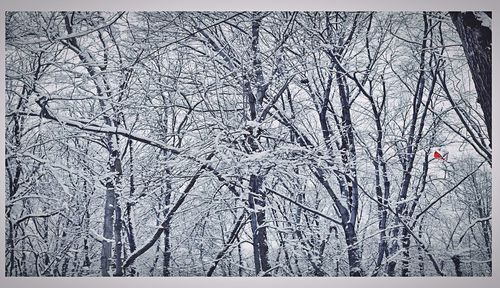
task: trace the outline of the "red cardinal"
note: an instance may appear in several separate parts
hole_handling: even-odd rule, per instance
[[[439,159],[445,161],[446,161],[446,157],[448,156],[448,151],[447,151],[443,148],[439,148],[437,149],[436,149],[433,155],[433,156],[435,159]]]

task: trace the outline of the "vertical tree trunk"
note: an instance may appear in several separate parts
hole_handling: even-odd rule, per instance
[[[402,233],[402,266],[401,275],[402,277],[406,277],[410,276],[409,273],[410,253],[409,249],[411,240],[410,235],[406,227],[404,227]]]
[[[107,184],[106,182],[106,194],[104,212],[103,235],[102,247],[101,256],[101,276],[110,276],[110,265],[112,254],[112,245],[111,241],[113,237],[113,219],[115,200],[115,193],[113,183],[109,179]]]
[[[349,271],[350,276],[358,277],[363,276],[363,272],[361,268],[361,258],[359,254],[359,248],[357,244],[357,238],[354,225],[352,223],[348,223],[348,224],[344,226],[344,231],[346,238],[346,243],[348,246],[348,261],[350,270]]]
[[[12,222],[12,221],[8,221],[8,236],[6,241],[8,254],[8,260],[6,264],[6,276],[14,276],[15,256],[14,252],[15,248],[14,241],[14,231],[13,233],[14,226]],[[6,218],[9,220],[11,219],[10,212],[10,208],[7,214],[6,212]]]
[[[260,275],[261,271],[267,271],[271,268],[269,263],[267,239],[266,216],[265,208],[266,204],[266,193],[261,188],[265,176],[254,174],[250,174],[249,186],[250,184],[249,202],[251,225],[253,236],[254,259],[256,275]],[[244,98],[249,100],[250,119],[257,122],[265,94],[264,79],[260,57],[259,44],[259,33],[261,21],[261,15],[257,12],[252,14],[252,42],[251,46],[253,75],[255,76],[256,84],[256,95],[253,94],[250,85],[249,79],[244,76],[243,89]],[[253,153],[259,151],[258,139],[260,132],[255,131],[254,127],[248,127],[250,133],[246,140],[250,148],[248,153]],[[262,276],[271,276],[267,272]]]
[[[492,134],[492,83],[492,57],[491,53],[492,49],[491,43],[492,39],[491,22],[491,12],[450,12],[450,15],[460,37],[476,89],[478,98],[477,100],[481,107],[483,112],[490,142],[491,148]],[[488,28],[487,19],[485,18],[489,18],[490,23]],[[480,19],[481,16],[486,19]]]
[[[356,161],[356,151],[354,139],[354,134],[349,101],[349,90],[348,92],[345,76],[340,74],[340,68],[336,73],[336,78],[339,91],[342,110],[341,136],[341,144],[342,158],[345,168],[345,180],[344,184],[347,184],[347,194],[349,215],[347,221],[347,217],[343,217],[343,226],[346,237],[346,243],[348,246],[348,256],[350,271],[350,276],[362,276],[363,272],[361,268],[361,257],[357,243],[357,238],[355,224],[357,219],[359,200]]]
[[[418,245],[418,263],[420,275],[421,277],[425,276],[425,264],[424,260],[425,256],[425,252],[421,245]],[[422,223],[423,221],[421,217],[420,221],[418,235],[419,238],[422,238],[423,234],[423,227]]]
[[[106,192],[105,209],[103,229],[103,235],[101,259],[101,276],[110,276],[110,267],[112,259],[112,244],[111,240],[115,239],[115,245],[119,244],[121,248],[121,223],[114,226],[114,220],[121,222],[121,209],[117,208],[116,215],[120,217],[120,219],[114,219],[115,209],[118,203],[117,202],[117,184],[122,173],[118,141],[114,141],[113,137],[118,137],[111,134],[107,135],[109,155],[110,154],[108,165],[109,170],[113,175],[108,178],[106,184]],[[115,252],[115,263],[118,275],[122,275],[121,249]],[[118,235],[115,234],[119,231]]]
[[[84,276],[88,275],[91,263],[90,261],[89,252],[88,240],[89,236],[90,222],[90,214],[88,206],[87,191],[87,182],[88,181],[84,180],[83,187],[85,207],[84,226],[84,235],[85,235],[83,239],[83,256],[84,258],[83,263],[80,269],[77,273],[78,276]]]
[[[114,276],[123,276],[123,271],[122,267],[123,263],[122,254],[122,247],[123,247],[121,234],[122,230],[122,213],[119,201],[120,197],[119,192],[115,194],[115,210],[114,233],[115,247],[114,249],[115,255],[114,257],[116,270],[115,271]],[[118,190],[120,189],[115,189]]]
[[[263,181],[262,176],[255,175],[251,175],[250,180],[249,207],[251,211],[250,217],[251,221],[251,226],[253,237],[253,250],[256,276],[258,275],[263,271],[267,271],[271,268],[269,262],[268,256],[267,233],[265,220],[266,214],[264,209],[266,204],[265,199],[265,194],[260,191],[261,186]],[[271,276],[267,273],[264,273],[263,276]]]
[[[115,272],[114,276],[123,276],[123,271],[122,246],[123,248],[122,239],[122,212],[120,202],[121,195],[122,191],[121,182],[122,172],[122,168],[118,144],[118,138],[116,135],[116,148],[115,146],[111,154],[115,156],[114,163],[110,168],[110,171],[115,172],[114,179],[114,193],[115,197],[114,201],[115,211],[114,227],[115,253]]]
[[[254,176],[255,180],[254,182],[257,186],[257,191],[260,191],[258,198],[255,198],[255,204],[259,206],[257,209],[257,227],[256,235],[259,255],[261,267],[262,271],[265,272],[263,276],[271,276],[268,272],[271,268],[269,263],[268,252],[267,232],[266,221],[266,213],[265,209],[266,203],[265,194],[261,191],[262,181],[263,181],[262,176]]]
[[[460,257],[459,255],[456,255],[452,256],[452,259],[454,266],[457,278],[458,277],[462,277],[463,275],[463,273],[461,267]]]

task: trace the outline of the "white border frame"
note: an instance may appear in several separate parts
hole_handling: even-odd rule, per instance
[[[130,277],[118,278],[94,278],[90,277],[58,278],[30,277],[21,278],[15,277],[5,277],[5,193],[1,192],[0,201],[0,287],[57,287],[86,288],[92,285],[125,288],[143,285],[177,287],[249,287],[253,288],[268,287],[332,287],[336,286],[349,287],[402,287],[407,288],[420,287],[451,287],[455,288],[466,287],[494,287],[500,284],[500,260],[498,256],[500,228],[496,220],[500,213],[499,206],[500,162],[496,161],[500,153],[499,147],[500,135],[498,125],[500,118],[499,114],[493,113],[493,184],[492,188],[493,238],[493,269],[491,277],[467,277],[381,278],[353,278],[345,277],[337,278],[287,277],[258,278],[254,277],[240,278],[176,277],[164,278],[154,277],[134,278]],[[492,0],[415,0],[411,1],[391,0],[278,0],[239,0],[172,0],[168,1],[154,0],[78,0],[72,2],[68,0],[0,0],[0,46],[2,56],[5,50],[5,11],[97,10],[102,11],[218,11],[249,11],[256,10],[273,11],[292,10],[299,11],[310,10],[323,11],[327,10],[334,11],[450,11],[481,10],[493,12],[493,92],[493,111],[499,108],[500,101],[498,97],[500,72],[496,62],[499,56],[499,36],[500,28],[497,13],[500,1]],[[0,188],[5,187],[5,97],[5,58],[0,56],[0,136]]]

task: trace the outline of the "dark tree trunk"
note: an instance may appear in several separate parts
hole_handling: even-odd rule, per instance
[[[418,263],[420,274],[421,277],[425,276],[425,270],[424,253],[425,253],[421,245],[418,245]],[[419,235],[418,233],[419,238],[422,238],[423,233],[422,226],[422,222],[419,226]]]
[[[455,255],[451,257],[455,268],[456,276],[458,277],[462,277],[463,275],[463,273],[461,269],[460,257],[461,256]]]
[[[14,242],[14,235],[13,231],[14,227],[12,221],[8,221],[8,237],[6,241],[8,254],[9,256],[8,260],[6,264],[6,276],[14,276],[14,266],[15,262],[14,247],[15,249]],[[10,215],[10,209],[9,211],[6,215],[7,219],[11,220]]]
[[[101,276],[110,276],[109,271],[112,254],[112,245],[111,241],[113,238],[113,218],[115,201],[115,189],[114,185],[113,180],[109,179],[106,185],[106,194],[104,212],[103,235],[101,258]]]
[[[119,194],[118,185],[122,172],[119,147],[117,147],[118,139],[114,142],[112,137],[118,137],[108,133],[108,149],[110,156],[108,166],[110,172],[115,175],[108,177],[106,184],[105,212],[104,216],[102,248],[101,257],[101,276],[110,276],[110,267],[112,260],[112,244],[111,240],[115,240],[115,245],[119,245],[118,250],[115,250],[115,260],[116,276],[122,276],[121,241],[121,209],[119,209],[117,199]],[[117,219],[113,219],[115,215]]]
[[[165,224],[164,234],[163,266],[162,272],[162,276],[167,277],[171,276],[170,269],[171,248],[170,241],[170,219],[166,225]],[[167,172],[167,180],[165,187],[162,191],[164,195],[164,206],[165,204],[164,216],[169,218],[168,216],[169,210],[168,208],[171,203],[171,189],[172,189],[169,177],[171,176],[168,170]]]
[[[87,181],[84,180],[84,182],[83,187],[84,191],[85,211],[84,222],[85,237],[83,239],[83,257],[84,257],[82,266],[77,271],[77,275],[80,276],[84,276],[88,275],[91,263],[89,255],[89,248],[88,243],[90,224],[90,214],[88,205],[87,192]]]
[[[115,250],[115,265],[116,269],[114,275],[115,276],[123,276],[123,271],[122,266],[123,262],[122,255],[122,245],[123,247],[121,234],[122,228],[122,215],[121,208],[119,202],[119,194],[115,192],[115,215],[114,228]]]
[[[250,215],[253,238],[254,254],[255,270],[257,275],[264,271],[263,276],[271,276],[267,272],[271,267],[269,263],[267,239],[266,216],[265,208],[266,204],[266,192],[261,189],[264,178],[262,175],[252,174],[250,178],[249,208],[252,210]],[[255,78],[256,93],[255,96],[252,92],[249,80],[246,78],[242,86],[245,97],[249,101],[250,119],[253,121],[259,121],[259,116],[266,91],[259,47],[259,34],[261,19],[260,13],[256,12],[252,14],[252,41],[251,45],[253,74]],[[253,127],[249,127],[251,134],[246,139],[249,146],[248,152],[252,153],[260,151],[259,142],[259,131],[254,131]]]
[[[361,268],[361,258],[359,254],[359,248],[357,244],[357,238],[355,228],[353,224],[349,223],[344,226],[344,231],[346,238],[346,243],[348,246],[348,259],[350,270],[350,276],[358,277],[363,276],[363,272]]]
[[[256,275],[259,275],[263,271],[267,271],[271,268],[269,263],[267,239],[267,230],[265,224],[266,218],[265,207],[266,203],[265,199],[265,195],[261,190],[262,183],[263,181],[262,176],[255,175],[251,175],[250,180],[249,207],[252,210],[251,215],[251,226],[253,235],[254,257]],[[267,272],[262,276],[270,276]]]
[[[410,235],[407,229],[403,227],[402,236],[402,265],[401,276],[404,277],[408,277],[409,275],[410,252],[409,250],[410,244]]]
[[[492,59],[491,50],[492,32],[490,28],[482,25],[482,21],[477,18],[475,13],[483,13],[491,19],[491,12],[450,12],[450,15],[460,37],[476,89],[478,96],[477,100],[481,107],[483,112],[490,142],[491,148],[492,132],[492,114]]]

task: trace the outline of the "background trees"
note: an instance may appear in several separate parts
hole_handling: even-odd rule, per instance
[[[485,102],[476,103],[476,91],[454,22],[447,13],[255,12],[161,12],[127,13],[83,12],[7,13],[6,50],[6,180],[6,272],[8,276],[158,275],[167,276],[370,276],[491,275],[491,144]],[[431,157],[436,147],[445,147],[451,152],[446,162]]]

